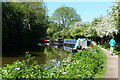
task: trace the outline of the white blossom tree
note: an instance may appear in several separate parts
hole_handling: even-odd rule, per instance
[[[116,26],[116,23],[113,18],[114,17],[108,16],[104,17],[102,17],[101,20],[101,22],[98,22],[96,26],[93,28],[96,30],[97,34],[97,36],[101,37],[106,36],[113,36],[114,32],[116,35],[118,32],[118,30]]]
[[[69,28],[70,35],[74,37],[74,36],[78,35],[88,37],[92,37],[97,34],[94,33],[96,33],[92,26],[88,23],[78,22],[76,22],[71,28],[70,30]]]

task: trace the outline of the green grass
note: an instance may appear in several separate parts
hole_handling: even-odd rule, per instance
[[[117,44],[114,48],[114,52],[115,54],[120,56],[120,44]],[[104,49],[110,50],[109,44],[105,43],[106,44],[101,45],[101,47],[106,48]]]

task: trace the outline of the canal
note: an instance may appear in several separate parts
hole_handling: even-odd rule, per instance
[[[32,49],[20,51],[15,51],[13,52],[9,51],[5,53],[2,54],[6,54],[8,55],[3,55],[2,58],[2,66],[6,66],[3,64],[11,64],[15,61],[20,60],[21,61],[25,59],[26,59],[25,54],[28,52],[33,56],[37,57],[35,58],[36,62],[37,60],[39,64],[45,64],[52,60],[61,61],[66,58],[70,57],[71,58],[73,54],[72,52],[71,54],[71,51],[73,47],[73,45],[65,45],[56,44],[52,45],[48,45],[50,46],[43,45],[35,46],[37,47]]]

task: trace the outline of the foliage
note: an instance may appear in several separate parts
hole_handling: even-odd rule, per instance
[[[77,20],[77,21],[75,20],[67,29],[68,24],[69,26],[69,20],[67,23],[67,19],[70,20],[72,20],[67,17],[71,17],[68,15],[72,15],[71,11],[72,11],[72,8],[71,7],[65,7],[63,6],[57,9],[54,13],[52,17],[52,20],[57,24],[54,27],[54,31],[53,28],[49,28],[48,32],[50,29],[52,32],[51,36],[52,35],[53,35],[52,38],[61,38],[62,35],[62,38],[71,38],[76,37],[74,36],[78,35],[86,37],[94,37],[96,39],[98,37],[108,37],[108,39],[113,36],[116,36],[114,37],[118,40],[116,41],[119,42],[120,30],[120,17],[119,15],[120,9],[117,8],[119,8],[118,4],[120,3],[116,2],[115,2],[113,6],[111,6],[112,11],[107,13],[109,14],[106,16],[101,16],[97,18],[93,19],[94,20],[90,23],[81,22]],[[66,11],[69,9],[70,8],[70,11]],[[76,20],[77,15],[75,18]],[[64,11],[64,15],[63,13]],[[76,10],[73,11],[75,13],[74,11]],[[64,34],[64,37],[63,36]]]
[[[16,61],[12,64],[11,65],[7,64],[6,67],[5,66],[2,70],[2,76],[3,80],[5,78],[11,79],[10,78],[14,79],[23,78],[41,78],[42,76],[41,71],[42,73],[43,68],[42,70],[42,66],[40,66],[36,61],[32,61],[34,60],[34,57],[31,57],[29,54],[27,55],[28,59],[21,61]],[[34,63],[31,63],[32,62]]]
[[[71,30],[70,32],[71,27],[67,27],[62,30],[60,32],[61,35],[64,35],[64,38],[69,39],[71,39],[73,37],[69,34],[71,34]]]
[[[61,7],[57,9],[56,9],[51,18],[51,23],[52,21],[51,25],[52,24],[48,29],[48,31],[47,29],[49,36],[48,37],[53,38],[66,38],[70,37],[68,31],[67,31],[69,26],[70,28],[73,24],[74,25],[75,22],[80,21],[81,21],[81,19],[79,15],[77,14],[75,9],[71,7],[67,7],[63,6]],[[50,36],[50,34],[49,33],[50,33],[54,36]]]
[[[92,21],[92,25],[94,30],[96,30],[97,34],[96,36],[102,37],[107,36],[113,36],[113,35],[118,33],[118,28],[117,30],[116,23],[117,23],[111,15],[106,16],[97,18],[96,18]]]
[[[109,15],[102,17],[96,18],[91,22],[93,23],[91,23],[94,29],[95,31],[96,29],[97,35],[95,36],[101,37],[108,36],[113,37],[111,36],[119,35],[120,31],[119,33],[119,25],[120,27],[119,22],[119,18],[120,16],[118,15],[119,13],[118,14],[119,11],[118,2],[116,2],[115,1],[114,6],[111,7],[112,11],[107,14]]]
[[[118,32],[117,27],[116,29],[115,24],[112,20],[112,18],[108,17],[101,17],[100,20],[101,18],[101,22],[98,22],[96,26],[93,28],[96,30],[97,34],[97,36],[102,37],[107,36],[110,35],[108,36],[113,36],[114,32],[116,35]]]
[[[3,2],[2,5],[3,9],[2,7],[2,14],[3,12],[2,16],[3,16],[2,18],[3,26],[2,30],[3,28],[3,46],[6,47],[11,47],[30,46],[37,43],[38,41],[41,37],[45,37],[46,33],[46,30],[48,26],[48,18],[46,14],[46,7],[44,3],[42,2],[30,2],[32,3],[26,2],[15,2],[17,3],[11,2]]]
[[[107,43],[105,43],[101,45],[102,47],[107,49],[108,47],[109,49],[109,44]]]
[[[67,7],[63,6],[59,8],[55,10],[55,11],[52,16],[52,20],[57,23],[57,24],[62,25],[63,28],[66,27],[70,26],[72,24],[76,21],[81,21],[80,16],[77,14],[75,9],[71,7]]]
[[[120,11],[119,6],[119,2],[114,2],[114,4],[115,5],[111,6],[112,11],[107,13],[109,14],[106,16],[102,16],[98,18],[93,19],[92,23],[91,24],[92,27],[95,32],[94,38],[101,37],[101,38],[105,38],[107,41],[111,39],[110,38],[114,36],[116,40],[117,43],[120,43],[119,39],[120,33],[120,22],[119,24],[120,20],[120,16],[119,13]],[[100,38],[99,39],[100,41]]]
[[[70,34],[72,32],[68,31],[72,28],[70,27],[65,27],[63,30],[61,27],[57,26],[58,25],[53,22],[50,22],[50,25],[48,29],[47,30],[47,34],[49,38],[61,38],[64,34],[64,38],[68,38],[68,39],[72,37]]]
[[[112,19],[111,23],[113,21],[116,27],[120,28],[119,24],[120,26],[119,21],[119,17],[120,19],[119,13],[120,9],[119,11],[119,2],[114,2],[114,6],[111,7],[112,11],[110,12],[109,13],[109,14]]]
[[[96,26],[100,21],[101,23],[101,18],[100,20],[101,17],[97,18],[94,18],[92,22],[91,21],[92,26]]]
[[[114,52],[116,55],[120,55],[120,44],[116,44],[118,45],[115,45],[113,53]],[[110,50],[110,47],[108,43],[104,43],[106,44],[102,44],[101,46],[106,49],[109,50]]]
[[[86,50],[82,51],[79,52],[74,54],[72,60],[69,60],[69,58],[63,60],[60,64],[61,65],[54,65],[53,67],[53,63],[51,64],[47,64],[43,66],[38,64],[34,61],[30,66],[28,63],[34,60],[33,59],[32,57],[31,59],[29,54],[28,57],[29,55],[29,59],[21,61],[17,61],[12,64],[8,65],[7,66],[2,68],[2,77],[3,79],[10,78],[18,79],[19,78],[101,78],[103,75],[105,69],[105,65],[106,59],[105,54],[103,54],[103,52],[97,47],[92,47],[94,48],[90,48]]]
[[[114,35],[116,39],[117,42],[120,43],[119,37],[120,35],[120,1],[114,3],[115,5],[111,7],[112,9],[112,11],[108,14],[113,18],[113,22],[115,22],[115,24],[118,30],[118,34],[116,35]]]
[[[56,27],[57,25],[53,22],[52,21],[49,23],[49,27],[47,29],[47,34],[49,38],[52,38],[53,33],[55,33],[58,29]]]
[[[61,28],[63,27],[57,25],[55,22],[51,21],[50,20],[49,26],[47,30],[47,37],[50,38],[58,38],[62,37],[63,33],[61,33],[61,31],[65,30]],[[65,29],[68,28],[67,26]]]
[[[50,78],[48,77],[53,78],[99,78],[103,75],[104,71],[103,73],[105,61],[105,56],[101,50],[100,52],[100,49],[95,47],[92,49],[90,49],[76,53],[75,54],[73,57],[73,58],[72,62],[65,64],[64,64],[61,66],[56,66],[49,70],[49,73],[47,74],[47,78]]]
[[[96,35],[96,31],[92,28],[91,24],[87,23],[80,22],[76,22],[69,30],[71,36],[73,36],[73,37],[77,35],[88,37],[94,37]]]

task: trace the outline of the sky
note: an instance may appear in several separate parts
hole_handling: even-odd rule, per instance
[[[113,2],[46,2],[47,4],[48,11],[48,15],[51,16],[57,8],[61,7],[63,5],[67,7],[72,7],[76,10],[77,14],[79,14],[81,16],[82,22],[93,22],[91,21],[95,18],[97,18],[101,16],[106,16],[107,14],[109,12],[110,12],[111,8],[110,8],[113,4],[114,6]],[[107,9],[108,11],[108,12],[107,12]]]

